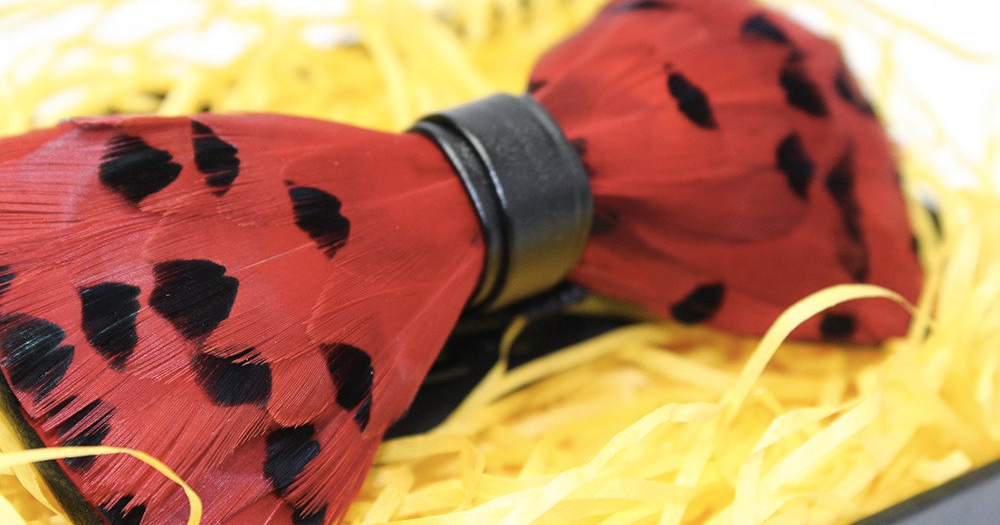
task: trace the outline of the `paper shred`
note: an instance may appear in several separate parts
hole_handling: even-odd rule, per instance
[[[5,524],[14,525],[29,525],[21,515],[16,507],[5,497],[0,497],[0,518]]]

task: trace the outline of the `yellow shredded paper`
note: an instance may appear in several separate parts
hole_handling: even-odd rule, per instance
[[[609,333],[507,372],[501,362],[446,422],[432,432],[384,442],[362,492],[346,517],[348,523],[572,525],[689,524],[846,524],[1000,457],[1000,197],[994,178],[1000,169],[996,134],[986,137],[982,155],[954,154],[965,183],[949,184],[937,161],[942,152],[956,152],[929,105],[910,90],[893,57],[896,40],[915,39],[957,60],[984,63],[999,58],[979,55],[867,0],[773,0],[776,6],[824,16],[836,36],[858,31],[874,42],[875,66],[860,75],[894,129],[920,121],[926,132],[901,146],[902,169],[926,271],[925,296],[912,306],[885,290],[865,285],[839,286],[808,297],[784,313],[765,338],[754,340],[664,323],[640,324]],[[0,63],[0,134],[13,134],[73,116],[117,112],[269,111],[325,118],[379,129],[402,130],[420,115],[497,91],[519,92],[537,55],[586,21],[599,8],[600,0],[386,0],[270,2],[263,0],[9,0],[0,4],[0,34],[5,37]],[[876,348],[783,342],[786,334],[803,320],[838,302],[863,299],[914,312],[910,334]],[[134,453],[110,448],[18,452],[12,428],[0,427],[0,524],[66,524],[48,490],[26,462],[85,453]],[[939,209],[940,235],[919,200],[932,200]],[[198,523],[198,499],[192,494],[192,523]],[[130,23],[140,13],[147,25]],[[162,464],[161,473],[181,482]]]

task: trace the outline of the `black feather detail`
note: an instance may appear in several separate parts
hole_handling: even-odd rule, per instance
[[[0,299],[9,290],[12,282],[15,277],[15,273],[11,271],[11,267],[7,265],[0,265]]]
[[[289,189],[289,195],[292,201],[297,226],[311,237],[328,257],[333,257],[338,249],[346,244],[350,229],[350,221],[340,214],[341,206],[341,201],[334,196],[316,188],[297,186]]]
[[[548,84],[548,81],[539,79],[530,79],[527,86],[526,91],[529,93],[534,93],[538,91]]]
[[[57,425],[56,432],[61,438],[63,445],[72,447],[93,446],[101,445],[111,431],[110,420],[114,411],[113,407],[108,406],[99,399],[95,399]],[[85,470],[93,464],[96,458],[92,456],[67,458],[62,461],[71,469],[77,471]],[[90,422],[81,428],[80,426],[86,419]],[[96,418],[91,417],[95,410],[99,414]]]
[[[237,295],[239,282],[235,277],[225,275],[226,267],[211,261],[198,259],[194,260],[172,260],[159,263],[154,266],[156,284],[150,296],[149,302],[153,309],[169,321],[181,334],[190,339],[208,335],[223,321],[228,318]]]
[[[787,102],[793,106],[811,115],[818,117],[828,116],[829,112],[820,90],[816,83],[808,77],[803,65],[801,58],[796,52],[785,62],[780,74],[780,83],[785,92]]]
[[[196,374],[198,383],[215,403],[222,406],[236,406],[244,404],[255,404],[263,407],[271,396],[272,380],[271,367],[265,362],[254,362],[254,358],[259,356],[253,347],[231,356],[222,357],[201,353],[196,353],[192,359],[192,366]]]
[[[113,505],[109,506],[106,504],[98,506],[100,512],[110,525],[141,525],[146,509],[146,504],[140,504],[134,505],[128,508],[131,504],[134,497],[130,494],[117,500]]]
[[[99,179],[107,187],[132,203],[138,203],[148,196],[162,190],[171,184],[179,175],[182,169],[181,165],[172,162],[172,157],[168,152],[151,147],[139,137],[122,134],[113,137],[108,141],[106,150],[99,168]]]
[[[671,312],[674,318],[684,324],[693,324],[703,322],[712,318],[722,306],[725,295],[725,286],[721,283],[711,283],[698,286],[689,294],[685,298],[671,306]]]
[[[329,372],[337,389],[337,403],[342,407],[348,410],[355,408],[371,394],[374,372],[369,354],[354,346],[344,343],[322,345],[322,351],[325,356]]]
[[[857,322],[855,317],[849,314],[827,313],[821,319],[820,327],[821,337],[826,340],[835,341],[842,341],[850,339],[856,330]]]
[[[82,328],[90,344],[107,360],[113,369],[122,370],[127,360],[134,351],[138,341],[136,326],[136,320],[140,307],[138,299],[140,288],[128,284],[113,282],[107,282],[81,289],[79,293],[82,305]]]
[[[838,259],[841,266],[858,282],[863,282],[867,279],[869,271],[868,250],[862,237],[860,222],[861,210],[854,193],[854,174],[850,154],[845,154],[827,176],[826,181],[826,188],[837,204],[840,210],[842,219],[848,238],[838,245]]]
[[[266,458],[264,466],[265,477],[270,481],[274,492],[280,496],[286,493],[296,478],[305,468],[307,464],[319,454],[320,446],[314,438],[314,428],[311,424],[297,427],[284,427],[271,432],[267,437]]]
[[[675,9],[675,5],[669,2],[661,0],[635,0],[637,1],[625,2],[615,5],[610,8],[610,12],[625,12],[638,11],[661,10],[671,10]]]
[[[707,97],[702,89],[692,83],[680,73],[668,71],[668,91],[676,101],[678,108],[691,122],[704,129],[713,129],[718,127]]]
[[[372,397],[368,396],[364,400],[357,408],[353,415],[353,420],[359,425],[359,430],[363,432],[366,428],[369,422],[372,404]]]
[[[860,112],[869,116],[875,116],[875,111],[869,102],[858,89],[856,84],[847,69],[842,67],[838,72],[835,81],[835,85],[836,91],[841,98]]]
[[[744,22],[740,29],[743,34],[751,37],[769,40],[775,43],[784,45],[790,42],[784,31],[761,13],[753,15]]]
[[[292,520],[295,525],[323,525],[325,522],[325,518],[327,510],[327,506],[325,505],[315,511],[307,513],[304,509],[298,508],[293,508]]]
[[[789,186],[795,194],[804,199],[808,198],[809,186],[814,176],[814,163],[805,150],[800,137],[797,133],[791,133],[780,142],[776,151],[776,159],[778,168],[784,174]]]
[[[218,196],[225,194],[240,172],[240,161],[237,155],[238,151],[236,147],[218,137],[211,128],[197,121],[191,120],[192,140],[194,151],[194,158],[197,169],[204,175],[206,184],[214,189],[214,193]]]
[[[73,360],[75,349],[70,345],[63,345],[66,335],[64,330],[51,322],[21,314],[0,317],[0,362],[6,370],[12,387],[16,390],[32,393],[36,399],[42,398],[54,389],[62,379]]]

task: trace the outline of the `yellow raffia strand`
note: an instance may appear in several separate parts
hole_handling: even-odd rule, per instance
[[[819,291],[788,310],[764,338],[751,339],[657,322],[640,324],[609,333],[509,371],[503,359],[446,422],[429,433],[386,441],[346,522],[353,524],[667,525],[684,524],[794,525],[847,523],[1000,457],[1000,197],[995,176],[1000,169],[1000,132],[988,137],[982,157],[961,155],[891,56],[900,34],[923,39],[961,59],[984,63],[997,58],[968,52],[955,43],[868,0],[769,0],[782,8],[808,6],[827,15],[835,28],[871,31],[883,64],[873,76],[862,78],[894,130],[905,130],[916,121],[927,133],[902,135],[901,166],[907,188],[933,199],[939,210],[940,236],[930,215],[914,200],[911,213],[926,270],[924,295],[917,305],[904,305],[889,291],[859,284]],[[0,134],[16,133],[78,115],[117,112],[269,111],[331,119],[385,130],[402,130],[420,114],[497,91],[519,92],[537,55],[591,17],[603,0],[357,0],[345,2],[345,8],[307,13],[281,9],[278,0],[190,0],[186,18],[159,17],[163,22],[128,42],[108,40],[106,22],[133,0],[21,0],[0,4],[0,36],[23,33],[24,40],[0,58]],[[806,317],[846,300],[881,301],[885,308],[911,308],[914,319],[907,336],[873,347],[783,342],[787,333]],[[20,452],[16,434],[5,420],[0,432],[0,522],[21,525],[65,525],[54,498],[33,469],[18,466],[24,461],[93,453],[130,453],[156,464],[142,453],[103,448]],[[221,20],[232,30],[219,45],[232,47],[224,59],[177,53],[164,44],[179,36],[211,33]],[[951,154],[973,182],[962,189],[943,183],[934,158],[943,152]],[[58,30],[32,30],[68,12]],[[198,519],[198,500],[192,499],[192,523]]]
[[[189,486],[171,469],[166,465],[150,455],[140,451],[116,447],[100,446],[88,447],[60,447],[14,451],[7,451],[0,455],[0,469],[4,469],[58,459],[74,458],[90,456],[114,454],[127,454],[145,463],[182,488],[189,501],[190,509],[187,525],[197,525],[201,522],[202,510],[202,502],[193,489]],[[5,517],[3,512],[8,512],[14,506],[9,504],[0,506],[0,517]],[[20,517],[14,513],[11,520],[4,520],[4,523],[15,523]]]

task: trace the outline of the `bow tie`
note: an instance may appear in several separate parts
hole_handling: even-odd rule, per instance
[[[862,282],[883,285],[915,301],[921,277],[889,143],[834,47],[777,15],[740,0],[612,1],[586,29],[547,53],[534,70],[525,96],[498,95],[426,117],[404,134],[389,134],[320,121],[274,115],[198,115],[184,118],[116,117],[79,120],[0,142],[0,366],[12,400],[24,411],[26,442],[39,445],[110,445],[145,450],[171,466],[204,497],[207,523],[236,523],[268,517],[276,524],[320,524],[340,516],[361,482],[383,433],[404,411],[462,310],[492,311],[544,291],[564,279],[685,324],[701,323],[737,333],[761,334],[784,308],[807,294],[837,283]],[[187,511],[181,492],[129,457],[69,458],[48,472],[49,483],[79,491],[63,496],[79,523],[175,524]],[[907,314],[872,301],[843,305],[803,325],[795,336],[869,342],[903,332]]]

